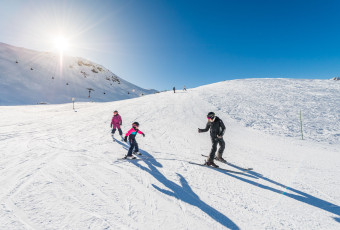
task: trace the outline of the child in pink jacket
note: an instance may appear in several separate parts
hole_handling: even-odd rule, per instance
[[[112,118],[111,124],[111,128],[113,128],[111,134],[112,132],[112,138],[114,134],[116,130],[117,128],[119,132],[119,134],[123,140],[122,134],[123,134],[120,126],[122,125],[122,119],[120,115],[119,115],[117,110],[115,111],[114,112],[114,116]]]
[[[142,155],[139,151],[138,144],[135,137],[136,137],[137,133],[141,134],[144,138],[145,136],[145,134],[139,130],[139,124],[138,122],[134,122],[132,125],[132,128],[127,132],[125,136],[124,141],[127,142],[127,138],[129,138],[130,147],[127,155],[125,158],[131,159],[135,159],[137,158],[132,155],[133,153],[135,154]]]

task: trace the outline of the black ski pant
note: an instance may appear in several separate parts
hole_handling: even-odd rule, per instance
[[[216,151],[217,151],[217,145],[219,144],[220,146],[218,152],[218,157],[222,157],[225,147],[225,143],[223,139],[224,138],[219,138],[215,137],[217,138],[211,138],[212,142],[212,146],[208,161],[212,162],[214,160]]]
[[[132,156],[133,150],[135,151],[133,152],[137,152],[139,151],[138,144],[135,138],[129,138],[130,147],[128,152],[127,156]]]
[[[122,135],[123,134],[121,128],[118,128],[119,134],[120,135]],[[112,134],[114,134],[116,130],[116,128],[113,128],[112,130]]]

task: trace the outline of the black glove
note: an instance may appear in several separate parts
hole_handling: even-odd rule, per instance
[[[201,129],[198,128],[198,133],[201,133]]]
[[[110,126],[112,129],[112,124]]]
[[[127,142],[127,136],[125,136],[124,141]]]
[[[145,135],[146,134],[142,133],[143,137],[145,137]]]

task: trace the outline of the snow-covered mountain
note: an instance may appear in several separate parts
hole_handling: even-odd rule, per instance
[[[340,228],[340,152],[339,129],[340,88],[339,81],[327,80],[251,79],[222,82],[176,93],[166,92],[127,100],[104,103],[76,103],[76,113],[72,109],[72,104],[23,106],[1,106],[0,112],[0,229],[196,229],[320,229],[335,230]],[[239,173],[230,172],[194,165],[188,162],[204,163],[205,158],[200,154],[208,154],[211,147],[209,133],[198,133],[196,128],[204,128],[207,122],[206,114],[214,110],[226,125],[224,158],[233,164],[216,163],[222,167]],[[132,122],[138,121],[146,137],[136,136],[143,159],[134,161],[118,160],[127,153],[128,144],[120,141],[113,142],[110,133],[111,112],[117,108],[122,117],[124,134],[130,129]],[[304,140],[300,138],[300,109],[302,113]],[[240,167],[253,167],[255,170],[243,173]]]
[[[43,103],[68,103],[74,98],[78,101],[88,101],[103,102],[119,100],[137,97],[156,92],[155,90],[149,90],[143,89],[126,81],[112,73],[111,71],[102,66],[82,58],[65,56],[61,60],[60,55],[55,53],[41,52],[15,47],[0,42],[0,105],[19,105]]]

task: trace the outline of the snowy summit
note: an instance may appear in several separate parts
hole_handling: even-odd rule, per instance
[[[40,52],[12,46],[0,42],[0,105],[19,105],[47,103],[47,104],[68,103],[74,98],[78,101],[85,102],[90,101],[99,102],[103,102],[119,100],[137,97],[156,92],[156,90],[147,90],[132,84],[126,81],[114,74],[109,70],[102,66],[82,58],[65,56],[61,57],[56,53]]]

